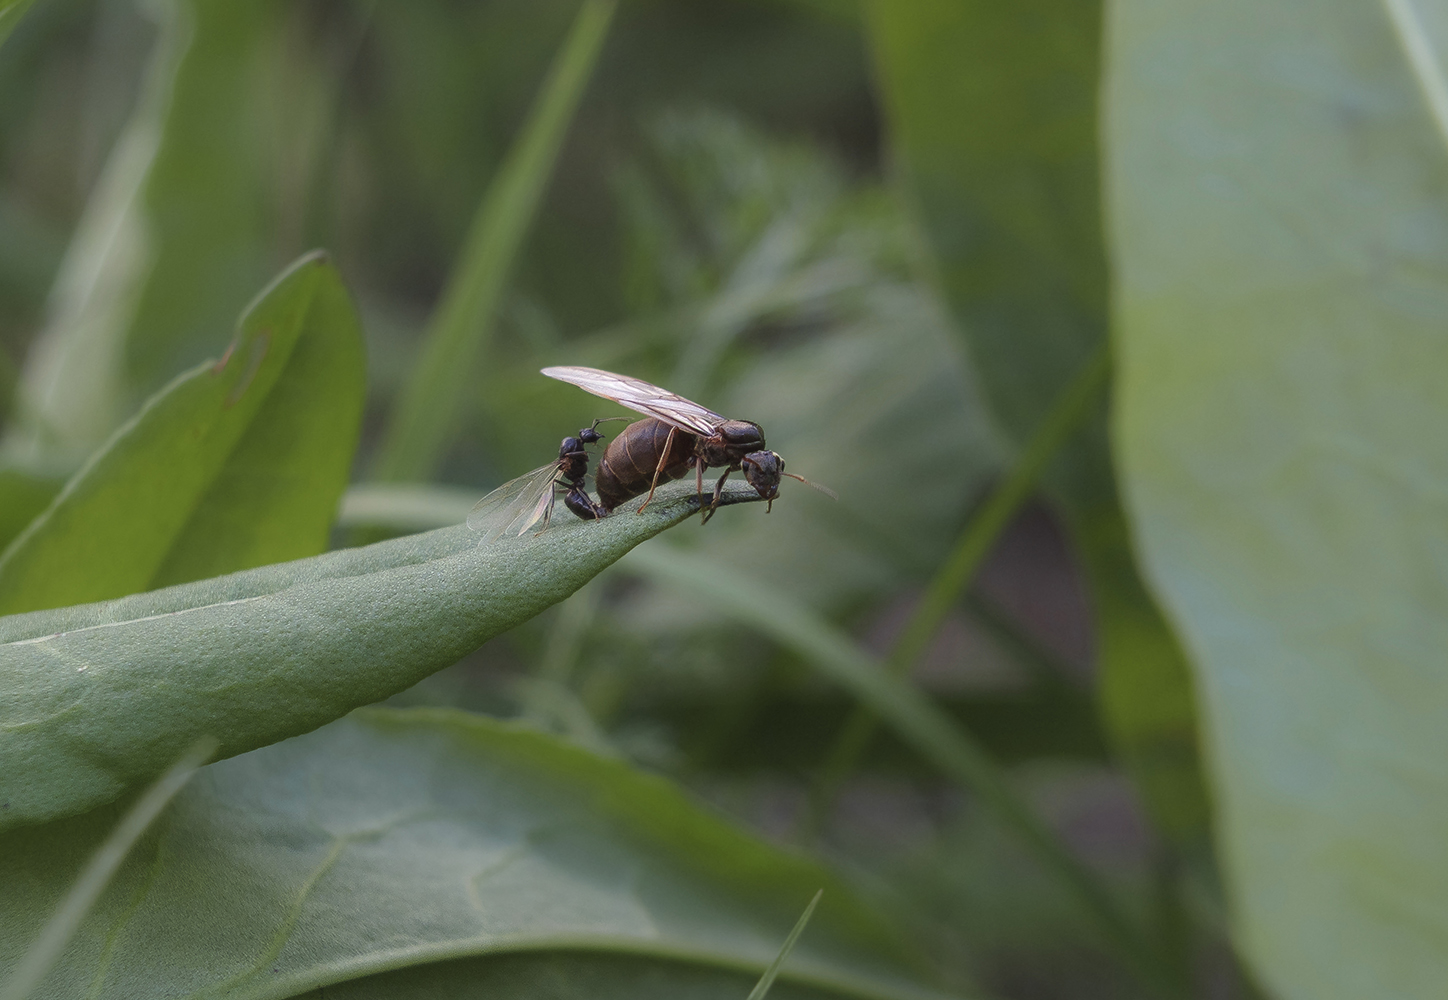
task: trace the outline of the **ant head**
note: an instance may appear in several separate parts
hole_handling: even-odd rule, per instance
[[[785,463],[777,453],[770,451],[756,451],[744,456],[741,462],[742,470],[747,482],[758,492],[761,498],[771,502],[778,494],[778,490]]]
[[[595,419],[590,426],[579,431],[579,440],[585,444],[593,444],[603,440],[604,436],[596,430],[600,423],[615,421],[626,421],[630,418],[622,417],[605,417]]]

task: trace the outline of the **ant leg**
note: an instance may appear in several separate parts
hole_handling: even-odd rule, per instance
[[[707,510],[702,511],[702,519],[701,523],[706,523],[717,509],[722,495],[722,488],[731,470],[726,469],[719,479],[716,484],[712,501]]]
[[[674,440],[676,429],[671,427],[654,474],[649,494],[636,513],[642,514],[651,501],[658,484],[658,481],[670,453],[672,444]]]
[[[704,510],[703,497],[703,481],[702,476],[703,466],[702,462],[695,460],[696,480],[696,499],[702,516]],[[701,525],[708,519],[706,518],[701,518]]]

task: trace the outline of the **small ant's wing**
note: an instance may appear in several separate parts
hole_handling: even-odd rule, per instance
[[[575,385],[591,393],[616,402],[690,433],[708,437],[727,419],[696,403],[642,380],[588,367],[574,366],[559,366],[541,369],[543,374]]]
[[[467,520],[468,527],[483,534],[481,544],[487,544],[506,534],[521,535],[551,512],[559,463],[553,462],[506,483],[479,500],[470,513]]]

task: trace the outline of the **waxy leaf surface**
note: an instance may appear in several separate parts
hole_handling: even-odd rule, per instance
[[[1208,751],[1220,810],[1218,828],[1238,942],[1272,993],[1287,1000],[1441,997],[1448,978],[1448,702],[1448,397],[1448,154],[1431,108],[1444,108],[1442,5],[1124,0],[1111,7],[1108,100],[1109,187],[1118,275],[1120,385],[1116,441],[1144,563],[1199,665]]]
[[[634,546],[697,511],[693,483],[672,483],[641,515],[626,511],[600,521],[582,522],[560,511],[547,531],[479,546],[479,534],[459,526],[109,601],[0,619],[0,829],[75,813],[96,806],[155,776],[197,739],[209,735],[221,741],[220,757],[238,754],[305,732],[411,685],[566,597]],[[728,504],[758,500],[755,491],[742,484],[724,494]]]
[[[645,997],[720,996],[719,982],[748,984],[771,962],[803,903],[822,887],[825,899],[783,971],[782,984],[806,984],[814,997],[939,998],[900,971],[903,952],[890,929],[826,870],[799,856],[771,848],[693,803],[668,782],[536,732],[449,710],[367,710],[312,733],[208,767],[195,777],[133,854],[35,997],[220,996],[243,1000],[290,997],[325,986],[325,996],[532,996],[574,982],[588,968],[601,979],[591,996],[611,996],[630,983]],[[111,809],[0,836],[0,970],[12,961],[103,831]],[[499,992],[482,993],[462,973],[469,971]],[[341,985],[389,969],[393,975]],[[560,968],[552,974],[528,953]]]

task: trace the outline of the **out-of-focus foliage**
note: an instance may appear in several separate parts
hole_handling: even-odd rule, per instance
[[[1445,366],[1444,318],[1448,316],[1448,164],[1443,12],[1411,3],[1313,6],[1311,33],[1300,30],[1307,6],[1123,2],[1111,18],[1110,179],[1118,245],[1121,378],[1116,436],[1145,561],[1198,661],[1222,816],[1220,835],[1243,944],[1268,985],[1283,998],[1438,995],[1447,974],[1448,866],[1439,847],[1448,831],[1445,648]]]
[[[1412,992],[1435,978],[1400,913],[1437,927],[1430,809],[1409,807],[1437,778],[1431,688],[1433,356],[1440,142],[1423,107],[1446,107],[1437,24],[1405,0],[1321,18],[1128,0],[1113,4],[930,2],[559,0],[42,0],[0,14],[0,277],[0,597],[11,609],[119,597],[0,621],[0,705],[10,756],[0,770],[0,858],[29,872],[2,930],[8,970],[118,811],[101,803],[145,782],[203,732],[224,737],[220,754],[127,865],[78,940],[39,995],[148,982],[163,968],[270,995],[747,995],[820,877],[832,887],[771,995],[912,996],[938,989],[1036,997],[1250,996],[1226,944],[1237,937],[1284,996]],[[692,476],[636,515],[583,524],[559,505],[546,533],[482,546],[460,522],[476,496],[557,456],[561,437],[624,409],[537,374],[544,364],[590,364],[649,379],[729,416],[758,420],[790,471],[836,490],[838,502],[787,478],[774,505],[733,504],[702,528],[688,519]],[[1221,904],[1187,657],[1135,564],[1138,543],[1202,670],[1228,892]],[[1048,463],[1064,392],[1107,371],[1109,335],[1125,369]],[[672,781],[814,857],[801,862],[682,805]],[[318,246],[337,269],[303,264],[249,314],[228,364],[210,369],[267,278]],[[1377,950],[1359,979],[1333,974],[1345,939]],[[441,714],[337,716],[387,695]],[[1122,512],[1106,418],[1113,404],[1133,517]],[[884,719],[878,737],[847,747],[858,699]],[[928,956],[855,975],[904,937]],[[1042,503],[1019,503],[1039,467]]]
[[[5,0],[0,6],[0,45],[8,37],[30,6],[33,0]]]
[[[1041,426],[1055,399],[1103,347],[1107,334],[1106,254],[1100,223],[1096,90],[1100,61],[1100,7],[1054,0],[1010,5],[879,1],[869,5],[872,36],[896,148],[939,260],[942,286],[959,316],[992,403],[1013,440],[1023,444]],[[1096,611],[1103,719],[1165,833],[1198,850],[1206,833],[1207,805],[1197,758],[1193,702],[1186,660],[1135,570],[1127,526],[1119,504],[1105,435],[1105,400],[1044,477],[1071,524],[1090,583]]]
[[[423,339],[419,357],[399,396],[374,463],[374,473],[385,480],[427,479],[436,469],[455,432],[479,358],[485,354],[517,252],[530,227],[566,131],[593,70],[617,6],[616,0],[585,0],[551,69],[524,131],[516,139],[482,200]]]
[[[337,273],[322,257],[302,260],[261,295],[245,317],[223,360],[205,363],[180,377],[100,449],[59,496],[0,557],[0,612],[13,613],[100,600],[321,552],[349,470],[364,397],[362,345],[355,312]]]

